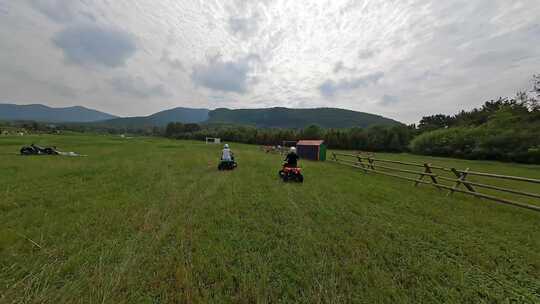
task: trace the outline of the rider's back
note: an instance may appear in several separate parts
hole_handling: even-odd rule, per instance
[[[296,167],[297,165],[298,158],[299,158],[297,154],[293,152],[291,152],[286,156],[287,166],[292,167]]]
[[[232,159],[232,154],[230,149],[228,148],[224,148],[222,151],[222,160],[227,161],[231,161]]]

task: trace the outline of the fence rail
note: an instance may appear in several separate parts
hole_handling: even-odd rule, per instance
[[[461,193],[502,203],[532,210],[540,212],[540,206],[517,201],[513,199],[500,197],[498,193],[508,193],[515,196],[532,198],[540,200],[540,194],[483,183],[466,179],[470,176],[474,176],[492,180],[495,179],[506,180],[523,183],[540,184],[540,180],[538,179],[471,171],[469,169],[461,170],[433,165],[429,163],[417,163],[376,158],[370,155],[338,153],[334,152],[331,159],[332,161],[363,170],[366,173],[374,173],[402,179],[414,182],[414,186],[421,184],[429,185],[439,189],[448,191],[446,195],[451,195],[455,192]],[[484,192],[480,192],[479,189],[487,189],[492,190],[496,194],[489,194]],[[418,177],[413,177],[400,175],[399,173],[418,175]],[[443,176],[439,171],[448,174],[452,174],[453,177]],[[398,168],[391,165],[396,165],[407,166],[407,169],[403,168]],[[453,183],[453,185],[442,183],[442,181]],[[420,170],[414,168],[424,168]]]

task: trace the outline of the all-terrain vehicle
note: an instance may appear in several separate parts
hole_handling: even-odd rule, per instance
[[[25,146],[20,149],[20,154],[23,155],[58,155],[58,152],[57,152],[55,147],[42,147],[32,144],[29,146]]]
[[[303,183],[304,179],[304,178],[301,172],[301,168],[299,167],[289,167],[284,165],[282,169],[279,171],[279,175],[281,179],[285,182],[292,181]]]
[[[233,159],[231,160],[220,160],[220,161],[218,165],[218,170],[232,170],[236,168],[237,166],[237,164],[235,160]]]

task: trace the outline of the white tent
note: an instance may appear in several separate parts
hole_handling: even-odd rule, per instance
[[[216,138],[206,137],[206,144],[219,144],[221,143],[221,139],[220,138]]]

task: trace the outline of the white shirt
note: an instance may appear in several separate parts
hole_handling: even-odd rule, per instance
[[[233,160],[232,159],[231,156],[231,152],[229,148],[224,148],[222,151],[222,160],[229,161]]]

